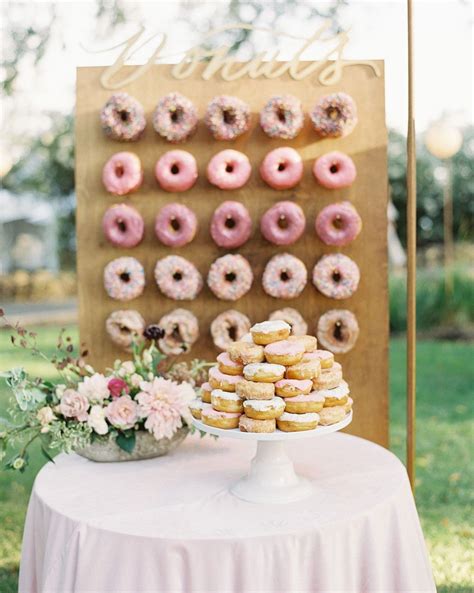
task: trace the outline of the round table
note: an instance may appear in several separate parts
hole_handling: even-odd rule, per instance
[[[403,464],[390,452],[366,440],[343,434],[332,434],[321,438],[287,443],[297,471],[318,484],[314,496],[288,504],[258,504],[242,501],[229,493],[229,486],[246,471],[256,444],[237,440],[190,437],[171,455],[147,461],[105,464],[91,462],[75,455],[60,455],[55,464],[46,465],[37,477],[29,506],[25,528],[20,571],[20,593],[123,593],[243,593],[354,592],[375,593],[436,592],[414,502]]]

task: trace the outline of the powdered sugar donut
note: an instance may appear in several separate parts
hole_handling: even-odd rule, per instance
[[[146,121],[144,111],[141,103],[125,92],[120,92],[111,96],[101,110],[100,117],[101,125],[104,132],[110,139],[121,141],[134,141],[139,139],[143,132],[146,126]]]
[[[189,208],[184,205],[177,203],[172,203],[164,206],[157,215],[155,221],[155,233],[158,239],[165,245],[172,247],[179,247],[187,244],[193,240],[197,231],[198,223],[195,213]]]
[[[198,175],[196,160],[192,154],[183,150],[171,150],[160,157],[155,166],[155,176],[162,189],[171,192],[183,192],[191,188],[196,182]]]
[[[317,337],[321,344],[328,350],[334,353],[345,353],[351,350],[354,346],[357,340],[359,333],[359,327],[357,319],[353,313],[348,310],[338,309],[328,311],[320,317],[317,326]]]
[[[288,147],[282,147],[270,151],[265,157],[260,167],[260,173],[263,180],[272,188],[280,190],[294,188],[300,181],[303,174],[303,163],[301,157],[295,149]]]
[[[106,330],[112,341],[120,347],[127,351],[131,350],[132,343],[135,341],[143,340],[143,334],[145,327],[145,321],[139,312],[134,310],[118,310],[112,312],[106,320]]]
[[[270,99],[260,113],[260,124],[264,132],[271,138],[292,139],[296,137],[302,129],[304,122],[304,114],[301,101],[293,95],[274,96]]]
[[[313,283],[318,290],[327,297],[337,299],[342,299],[349,298],[357,290],[360,278],[360,272],[356,263],[350,258],[342,254],[331,254],[324,256],[318,261],[313,270]]]
[[[144,289],[145,283],[144,267],[134,257],[120,257],[109,262],[104,269],[104,286],[106,291],[111,298],[122,301],[126,301],[131,300],[141,295]]]
[[[235,301],[242,297],[249,291],[253,281],[253,274],[249,263],[243,256],[228,254],[214,261],[209,270],[207,281],[209,287],[216,297],[223,300]]]
[[[235,342],[239,341],[249,330],[251,325],[250,321],[246,315],[235,310],[227,310],[217,316],[211,323],[210,330],[213,341],[218,349],[225,350]]]
[[[207,108],[205,118],[205,123],[216,140],[233,140],[248,130],[250,119],[250,110],[247,104],[241,100],[235,97],[225,95],[221,95],[212,99]]]
[[[306,224],[306,219],[303,211],[301,207],[293,202],[289,201],[282,201],[277,203],[264,213],[261,219],[260,224],[262,235],[270,242],[276,245],[288,245],[292,244],[298,240],[304,232]]]
[[[346,136],[352,132],[357,123],[357,111],[355,103],[351,96],[345,93],[339,92],[322,97],[317,103],[310,114],[314,129],[320,137],[337,137]]]
[[[163,329],[165,333],[164,337],[157,342],[160,349],[164,354],[173,355],[178,355],[185,351],[189,351],[199,336],[199,326],[197,318],[193,313],[186,309],[178,308],[163,316],[158,323],[159,327]]]
[[[199,293],[203,285],[203,281],[201,275],[195,266],[183,257],[174,255],[170,255],[159,260],[156,264],[154,274],[156,282],[161,292],[170,298],[176,300],[193,300]]]
[[[271,313],[268,320],[283,320],[291,326],[291,332],[293,336],[303,336],[307,334],[308,330],[308,326],[307,324],[301,315],[296,309],[289,307],[285,307],[285,308],[277,310]]]
[[[329,189],[338,189],[348,187],[353,183],[356,178],[356,168],[352,159],[347,155],[341,152],[334,151],[323,155],[316,160],[313,166],[313,173],[317,181],[323,186]]]
[[[356,238],[360,232],[362,227],[362,221],[355,207],[349,202],[343,202],[331,204],[323,209],[318,215],[315,222],[315,228],[318,235],[323,242],[328,245],[345,246]]]
[[[102,174],[102,179],[105,189],[112,194],[120,196],[129,194],[139,189],[143,180],[143,172],[140,160],[136,154],[129,152],[120,152],[115,154],[108,160],[104,166]]]
[[[219,206],[215,211],[211,220],[210,233],[213,239],[218,246],[230,249],[238,247],[245,243],[250,237],[252,225],[250,215],[247,209],[242,203],[234,201],[226,201]]]
[[[228,149],[220,152],[213,156],[209,162],[207,168],[207,176],[210,183],[224,190],[238,189],[244,185],[249,179],[251,172],[251,165],[246,155],[241,152],[232,149]]]
[[[144,222],[142,217],[135,208],[124,204],[119,204],[108,208],[103,217],[102,222],[102,226],[105,237],[112,244],[119,247],[125,247],[129,248],[134,247],[142,241],[144,233]]]
[[[303,290],[307,282],[307,271],[303,262],[294,256],[286,253],[276,255],[270,259],[265,268],[262,281],[263,287],[266,293],[275,298],[290,299],[298,297]]]
[[[153,117],[153,126],[156,132],[163,138],[172,143],[178,143],[183,142],[189,138],[195,131],[197,127],[198,119],[196,107],[188,98],[177,92],[172,92],[161,98],[157,105]]]

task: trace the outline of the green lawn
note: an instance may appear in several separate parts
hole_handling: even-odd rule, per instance
[[[473,348],[467,343],[427,342],[418,344],[418,416],[417,503],[430,552],[439,593],[465,593],[472,591],[471,584],[473,568],[472,541],[473,532],[469,519],[472,508],[472,495],[474,483],[474,465],[470,461],[473,439],[473,407],[472,386],[474,382]],[[0,592],[12,593],[17,591],[17,575],[24,518],[29,495],[35,474],[45,461],[36,449],[31,456],[32,467],[23,475],[6,472],[0,473]],[[391,344],[391,448],[403,459],[404,455],[405,397],[405,351],[403,339],[392,339]],[[53,377],[53,373],[45,362],[25,356],[25,352],[11,349],[6,332],[0,332],[0,371],[20,364],[37,374]],[[52,350],[58,328],[39,328],[39,341],[45,351]],[[3,385],[0,389],[0,412],[5,410],[7,402],[7,393]],[[71,335],[77,336],[76,328],[71,328]]]

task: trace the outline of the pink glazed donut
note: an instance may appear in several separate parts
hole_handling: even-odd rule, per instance
[[[292,95],[283,95],[281,96],[275,96],[270,99],[260,113],[260,124],[264,132],[271,138],[292,139],[298,135],[304,124],[304,114],[301,101]]]
[[[187,244],[193,240],[197,231],[198,225],[197,218],[194,212],[184,205],[177,203],[173,203],[164,206],[157,215],[155,221],[155,233],[160,242],[171,247],[179,247]]]
[[[352,159],[348,156],[341,152],[335,151],[321,156],[315,162],[313,166],[313,173],[318,182],[324,187],[331,189],[338,189],[348,187],[353,183],[356,178],[356,168]]]
[[[360,279],[360,273],[359,268],[355,262],[350,258],[342,254],[338,253],[336,254],[324,255],[317,263],[313,270],[313,283],[318,290],[327,297],[335,299],[345,299],[350,297],[357,290]]]
[[[294,243],[300,238],[304,231],[306,223],[304,212],[300,206],[290,201],[282,201],[277,203],[264,213],[261,219],[260,227],[263,236],[270,242],[276,245],[289,245]]]
[[[249,263],[243,256],[229,254],[215,260],[210,267],[207,280],[208,286],[217,298],[224,300],[235,301],[242,297],[250,290],[253,280],[253,275],[251,267]]]
[[[251,172],[251,166],[249,160],[245,154],[235,150],[229,149],[220,152],[213,156],[209,162],[207,168],[207,176],[210,183],[224,190],[233,189],[237,189],[243,186],[249,179]]]
[[[362,221],[355,207],[348,201],[331,204],[323,209],[318,215],[315,222],[316,233],[325,244],[337,246],[345,246],[356,238],[360,232],[362,227]]]
[[[124,204],[119,204],[111,207],[105,212],[102,221],[102,226],[105,237],[112,244],[116,246],[129,248],[134,247],[142,241],[144,233],[144,222],[142,217],[135,208]]]
[[[131,300],[141,295],[145,286],[145,276],[144,269],[138,260],[132,257],[120,257],[109,262],[104,269],[104,286],[106,291],[111,298],[122,301],[126,301]]]
[[[269,152],[265,157],[260,167],[260,173],[262,178],[268,185],[274,189],[290,189],[297,185],[301,179],[303,174],[303,163],[301,158],[297,151],[289,147],[280,147]]]
[[[307,271],[303,262],[294,256],[286,253],[273,256],[269,261],[266,266],[263,274],[262,283],[264,289],[267,294],[275,298],[284,299],[292,299],[298,297],[303,290],[307,282]]]
[[[158,134],[169,142],[174,143],[178,143],[186,141],[195,131],[197,127],[198,119],[196,107],[188,98],[177,92],[172,92],[160,99],[153,115],[153,127]]]
[[[351,96],[346,93],[340,92],[324,96],[317,102],[310,114],[310,117],[315,131],[321,137],[341,137],[346,136],[352,132],[356,125],[358,120],[357,115],[357,108],[355,103]]]
[[[198,176],[196,160],[193,155],[186,151],[182,150],[173,150],[167,152],[158,159],[155,168],[155,176],[162,189],[171,192],[183,192],[191,188],[195,183]]]
[[[211,221],[210,232],[213,239],[218,246],[231,249],[238,247],[245,243],[250,237],[252,225],[251,219],[247,208],[239,202],[233,201],[226,201],[219,206],[214,213]]]
[[[203,284],[201,275],[195,266],[183,257],[172,255],[163,258],[157,262],[154,270],[155,280],[161,292],[171,299],[178,300],[194,300],[202,288]]]
[[[205,123],[208,128],[216,140],[233,140],[248,130],[250,123],[250,110],[248,105],[243,101],[236,97],[225,95],[213,97],[207,108],[205,116]]]
[[[105,189],[109,192],[115,195],[122,196],[134,192],[141,186],[143,179],[143,172],[140,160],[136,154],[129,152],[120,152],[115,154],[108,160],[104,166],[102,174],[102,179]]]

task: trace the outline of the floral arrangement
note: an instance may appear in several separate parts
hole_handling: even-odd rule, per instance
[[[13,395],[9,412],[11,419],[0,418],[0,458],[4,458],[11,447],[15,452],[6,463],[5,468],[24,471],[28,462],[28,448],[34,441],[40,440],[42,453],[52,461],[52,450],[70,452],[84,447],[97,440],[115,439],[117,445],[129,454],[134,450],[137,430],[149,431],[157,440],[171,437],[183,426],[192,427],[192,417],[189,411],[189,404],[195,397],[195,387],[206,381],[208,363],[196,359],[189,363],[177,361],[178,356],[170,359],[159,350],[156,343],[163,335],[163,330],[154,325],[147,327],[142,341],[133,344],[131,360],[117,361],[104,373],[97,372],[85,360],[88,353],[84,350],[77,355],[71,338],[62,331],[59,335],[54,355],[49,359],[38,347],[35,334],[18,325],[11,325],[0,310],[5,327],[11,331],[11,341],[14,347],[25,349],[51,363],[57,369],[60,379],[55,383],[31,376],[22,368],[15,368],[2,374]]]

